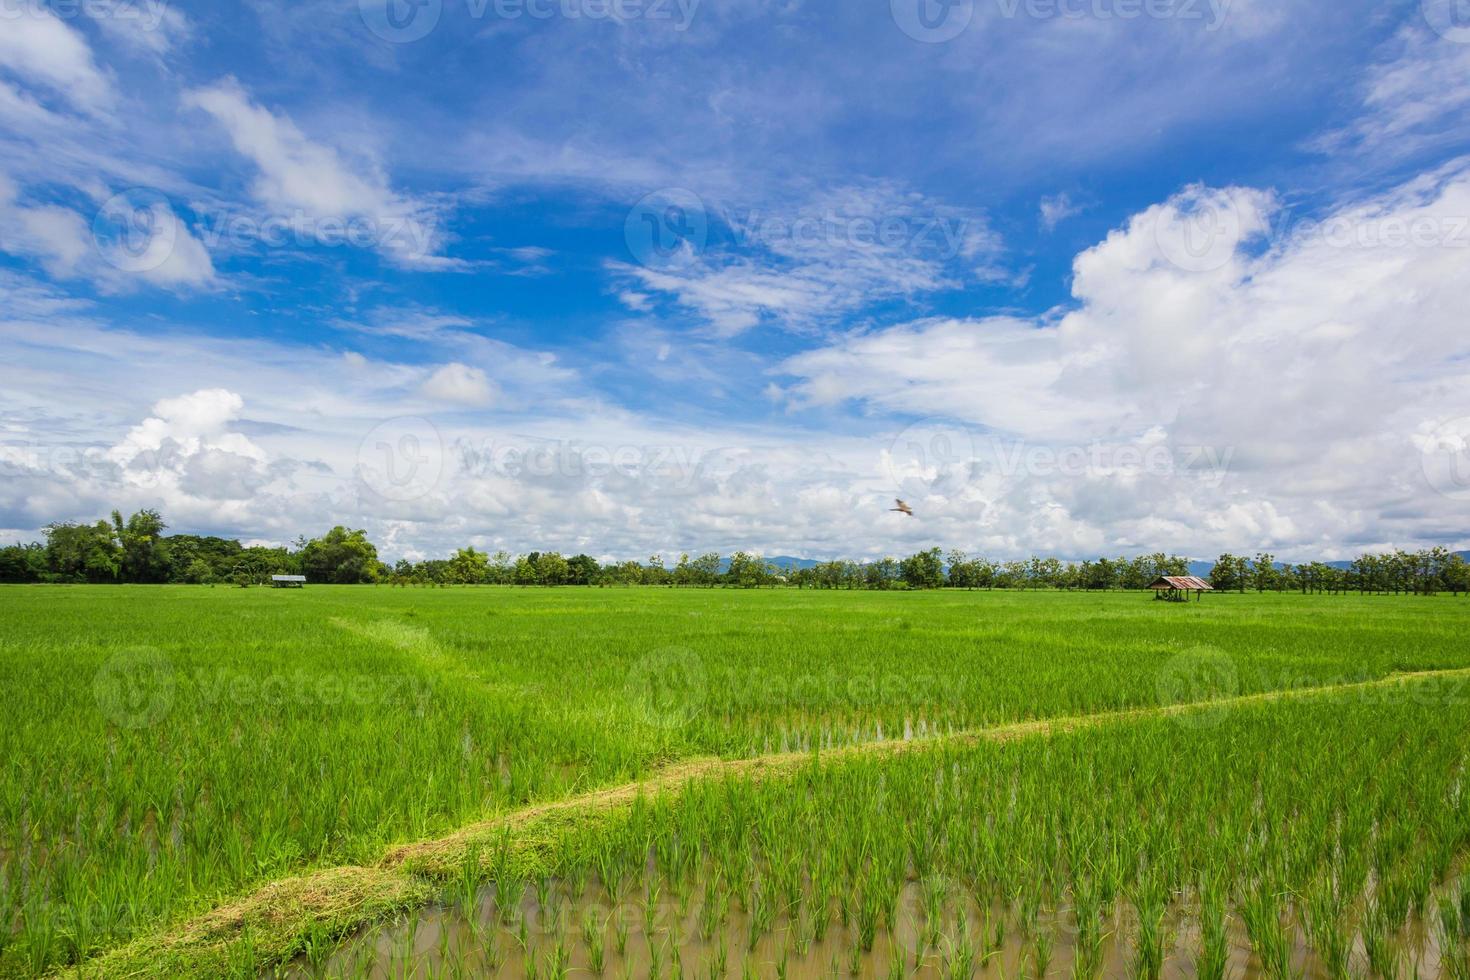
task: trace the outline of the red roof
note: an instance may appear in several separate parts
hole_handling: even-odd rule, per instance
[[[1213,591],[1212,586],[1201,578],[1194,576],[1163,576],[1153,583],[1150,588],[1159,589],[1172,588],[1187,591]]]

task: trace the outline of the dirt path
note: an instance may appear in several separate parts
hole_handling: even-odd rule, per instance
[[[449,836],[392,847],[375,866],[331,868],[266,884],[241,901],[222,906],[160,934],[140,939],[87,961],[80,973],[109,977],[159,976],[212,977],[226,973],[246,956],[267,963],[284,961],[300,949],[305,936],[323,932],[337,937],[433,899],[435,880],[455,876],[468,855],[510,842],[518,872],[534,874],[561,828],[633,804],[639,797],[674,791],[692,780],[738,776],[773,778],[791,774],[817,757],[827,760],[922,751],[937,747],[1044,737],[1122,722],[1227,710],[1252,704],[1383,689],[1432,680],[1470,680],[1470,668],[1393,674],[1378,680],[1264,692],[1256,694],[1013,723],[922,739],[878,742],[823,751],[785,753],[737,759],[702,758],[677,762],[637,781],[525,807],[465,826]],[[76,967],[56,974],[77,975]]]

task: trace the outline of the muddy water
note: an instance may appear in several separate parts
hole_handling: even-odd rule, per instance
[[[1108,977],[1135,976],[1137,924],[1125,902],[1094,943],[1090,967],[1069,914],[1042,912],[1024,935],[1015,909],[980,910],[967,902],[962,928],[953,894],[936,931],[927,918],[922,884],[911,881],[902,894],[891,935],[880,923],[870,951],[860,947],[855,916],[845,925],[835,902],[826,931],[819,937],[808,907],[797,920],[777,914],[765,929],[752,929],[752,914],[732,899],[722,920],[699,888],[681,900],[662,893],[652,904],[642,892],[613,901],[604,891],[590,888],[574,900],[563,884],[554,884],[542,894],[530,887],[508,911],[500,910],[492,888],[481,892],[471,907],[460,904],[432,908],[356,935],[323,962],[295,961],[284,972],[289,977],[434,978],[494,975],[512,978],[559,978],[569,975],[644,978],[779,977],[797,980],[837,977],[962,977],[968,950],[972,976],[1002,978],[1068,977],[1083,973]],[[1193,918],[1178,910],[1165,917],[1162,977],[1195,977],[1200,932]],[[1398,939],[1399,967],[1403,976],[1436,977],[1442,971],[1431,931],[1410,926]],[[1267,977],[1237,916],[1230,919],[1228,978]],[[1293,975],[1308,979],[1328,976],[1298,928],[1294,938]],[[1353,952],[1354,973],[1367,975],[1367,959],[1359,941]]]

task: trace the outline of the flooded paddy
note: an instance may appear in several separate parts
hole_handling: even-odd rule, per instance
[[[390,980],[491,975],[528,980],[569,975],[650,978],[673,977],[774,977],[798,980],[838,977],[1008,978],[1070,976],[1194,978],[1199,976],[1332,978],[1341,975],[1318,955],[1302,922],[1282,920],[1289,947],[1289,974],[1263,961],[1240,914],[1228,915],[1213,961],[1194,909],[1181,902],[1167,912],[1149,940],[1134,908],[1122,899],[1094,927],[1081,929],[1070,908],[1058,911],[999,905],[982,909],[952,884],[911,880],[903,889],[891,927],[882,922],[867,936],[854,910],[839,901],[828,908],[825,923],[807,902],[795,912],[770,914],[731,899],[710,901],[699,890],[671,896],[666,884],[617,899],[595,886],[574,897],[566,881],[525,889],[507,906],[498,901],[494,886],[480,890],[473,900],[441,904],[364,931],[326,952],[300,957],[279,974],[297,980],[332,977]],[[1361,934],[1352,934],[1348,955],[1352,976],[1463,977],[1463,965],[1442,960],[1439,928],[1412,920],[1370,953]]]

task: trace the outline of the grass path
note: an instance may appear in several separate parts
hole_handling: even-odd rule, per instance
[[[141,977],[145,976],[216,977],[288,960],[300,951],[308,936],[339,936],[387,918],[399,911],[429,903],[438,892],[437,884],[457,874],[470,854],[508,841],[516,871],[534,877],[545,870],[552,845],[567,829],[633,804],[639,797],[674,791],[692,780],[728,777],[778,778],[794,773],[817,757],[831,761],[858,755],[889,755],[949,746],[1052,736],[1127,721],[1224,711],[1252,704],[1389,688],[1418,683],[1470,679],[1470,668],[1397,673],[1376,680],[1273,691],[1248,695],[1021,722],[913,740],[877,742],[819,752],[793,752],[737,759],[699,758],[668,765],[638,781],[588,792],[561,800],[530,805],[462,828],[449,836],[392,847],[376,865],[335,867],[272,882],[246,897],[153,935],[136,940],[55,974],[61,976]]]

